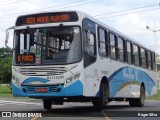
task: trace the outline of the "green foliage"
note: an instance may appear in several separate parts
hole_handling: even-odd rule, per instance
[[[0,83],[10,83],[11,81],[12,71],[11,67],[12,63],[12,57],[6,57],[1,60],[0,61]]]
[[[1,48],[0,49],[0,57],[1,59],[9,56],[12,56],[12,53],[9,48],[3,48],[5,47]]]
[[[11,95],[12,92],[11,89],[7,86],[1,86],[0,84],[0,97],[12,97],[12,93]]]
[[[160,101],[160,90],[158,90],[156,95],[148,97],[147,99],[152,100],[156,100]]]
[[[10,49],[6,48],[0,48],[0,84],[3,83],[10,83],[11,82],[12,72],[11,65],[12,67],[12,56],[11,58],[12,55]]]

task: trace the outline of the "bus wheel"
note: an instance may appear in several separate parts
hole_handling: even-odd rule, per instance
[[[103,109],[104,106],[108,104],[109,90],[108,92],[107,85],[103,83],[101,83],[100,88],[100,96],[93,99],[92,102],[96,110],[100,110]]]
[[[51,110],[52,104],[52,100],[48,99],[43,99],[43,105],[44,109],[49,110]]]
[[[141,85],[140,92],[140,99],[139,97],[136,101],[138,107],[143,107],[144,106],[145,98],[145,88],[142,86]]]
[[[130,106],[139,107],[143,107],[144,106],[145,98],[145,88],[142,86],[141,85],[140,92],[140,97],[138,98],[134,98],[129,100],[129,102]]]

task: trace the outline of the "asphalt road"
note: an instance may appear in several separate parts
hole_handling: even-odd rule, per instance
[[[6,111],[8,116],[9,115],[11,111],[11,117],[0,117],[0,120],[9,120],[16,119],[14,120],[20,119],[27,120],[113,120],[120,120],[118,119],[125,120],[129,120],[127,119],[133,120],[138,119],[140,120],[145,119],[151,120],[151,119],[155,120],[159,120],[160,118],[160,101],[146,101],[145,106],[141,108],[142,107],[130,107],[128,103],[129,102],[111,102],[104,110],[100,111],[95,111],[91,103],[66,103],[65,102],[63,106],[57,105],[53,105],[51,111],[47,111],[43,109],[43,106],[41,100],[26,99],[0,98],[0,112],[1,110],[0,116],[6,116]],[[33,117],[32,115],[37,115],[37,117]]]

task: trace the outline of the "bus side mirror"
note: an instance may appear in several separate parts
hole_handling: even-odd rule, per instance
[[[14,25],[13,27],[11,27],[6,30],[6,34],[5,43],[6,48],[10,48],[8,49],[12,50],[7,44],[9,40],[9,30],[14,29]]]

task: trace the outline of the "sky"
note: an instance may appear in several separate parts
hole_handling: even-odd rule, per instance
[[[155,35],[153,31],[154,30],[160,30],[160,0],[0,0],[0,40],[1,40],[0,44],[0,48],[5,46],[5,30],[10,27],[15,25],[16,18],[20,15],[25,14],[29,14],[37,12],[42,12],[62,10],[78,10],[84,12],[108,25],[113,28],[123,33],[141,43],[145,45],[146,47],[151,48],[155,50],[160,54],[160,31],[155,32]],[[11,39],[9,42],[9,46],[13,47],[12,46],[13,41]],[[150,27],[150,29],[146,29],[146,25]],[[10,37],[12,37],[12,33],[11,32]],[[155,45],[156,42],[156,47]]]

